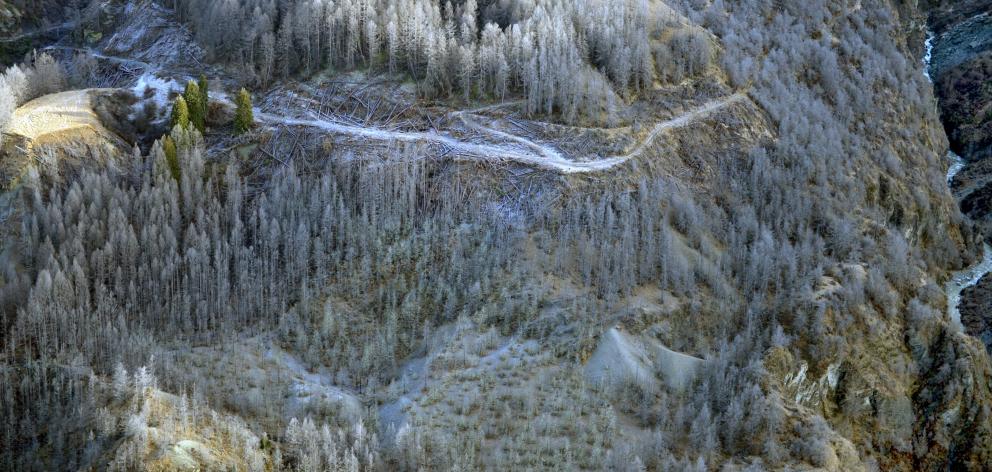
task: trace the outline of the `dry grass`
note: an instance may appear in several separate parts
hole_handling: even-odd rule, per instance
[[[91,130],[101,135],[111,134],[102,124],[92,107],[91,99],[92,93],[101,89],[85,89],[58,93],[44,96],[31,101],[18,108],[14,113],[8,129],[7,133],[24,137],[33,140],[37,140],[51,135],[80,130]]]
[[[194,406],[189,409],[196,412],[184,414],[179,407],[177,397],[161,392],[153,392],[144,399],[150,403],[148,421],[150,427],[147,434],[147,454],[142,461],[151,470],[220,470],[224,469],[249,470],[264,470],[269,459],[266,454],[259,450],[259,438],[249,430],[240,418],[219,414]]]

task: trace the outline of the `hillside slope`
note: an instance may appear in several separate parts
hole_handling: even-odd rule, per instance
[[[105,2],[88,38],[64,37],[46,47],[72,72],[84,69],[114,92],[71,91],[45,96],[18,109],[9,132],[25,140],[67,143],[74,129],[132,143],[109,150],[116,160],[97,159],[92,146],[54,157],[72,167],[25,160],[28,178],[5,197],[19,205],[3,235],[4,316],[0,325],[0,408],[9,426],[0,430],[0,468],[24,470],[924,470],[992,469],[992,364],[983,345],[951,319],[945,281],[980,258],[981,236],[946,187],[948,141],[922,61],[925,15],[913,2],[711,2],[645,0],[390,2],[140,0]],[[196,107],[207,87],[202,128],[167,128],[174,102]],[[236,135],[233,98],[241,87],[251,88],[255,127]]]

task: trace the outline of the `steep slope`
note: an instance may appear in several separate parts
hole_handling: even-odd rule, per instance
[[[144,1],[104,4],[121,15],[92,54],[141,99],[161,103],[206,60],[214,109],[228,107],[234,84],[256,83],[257,128],[235,138],[224,123],[211,123],[204,134],[181,129],[114,166],[87,160],[70,179],[28,178],[2,267],[23,284],[0,331],[0,410],[13,426],[0,430],[0,467],[39,470],[120,468],[286,470],[988,470],[992,465],[990,363],[982,344],[958,329],[942,288],[949,275],[979,259],[980,239],[961,215],[945,183],[947,142],[921,62],[923,13],[911,2],[547,2],[457,2],[445,11],[428,1],[396,4],[410,19],[370,2],[170,2],[178,11]],[[539,73],[546,84],[511,78],[502,101],[488,84],[465,86],[482,51],[505,38],[526,45],[510,24],[547,48],[544,57],[513,64],[515,74],[557,52],[569,59]],[[72,130],[99,131],[79,92],[47,98],[30,109],[53,119],[14,128],[41,140]],[[434,31],[450,42],[448,69],[433,71],[408,42],[388,52],[391,20],[395,34]],[[646,43],[622,47],[644,32],[629,27],[612,40],[588,12],[637,27],[648,13],[661,20]],[[226,15],[252,22],[252,31],[235,44],[228,41],[232,29],[214,21]],[[596,41],[590,50],[563,41],[552,25]],[[50,50],[85,54],[89,47],[65,41]],[[325,37],[307,20],[316,18],[336,27]]]

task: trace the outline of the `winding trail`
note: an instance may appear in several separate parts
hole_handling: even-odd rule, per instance
[[[309,119],[264,112],[256,107],[253,112],[256,121],[267,124],[310,127],[334,133],[353,136],[371,140],[405,142],[432,142],[442,145],[459,154],[495,161],[509,160],[566,174],[590,173],[608,170],[644,153],[662,132],[683,127],[722,109],[747,98],[746,92],[738,92],[708,102],[673,119],[657,123],[642,142],[629,153],[585,161],[577,161],[566,157],[556,148],[535,142],[524,137],[487,127],[474,120],[472,116],[485,111],[507,106],[513,103],[502,103],[471,110],[453,112],[449,116],[460,119],[469,129],[515,144],[475,143],[433,130],[426,132],[389,130],[380,128],[359,126],[313,116]],[[143,61],[102,54],[89,48],[78,48],[59,46],[50,46],[45,49],[88,53],[97,58],[117,63],[140,73],[136,88],[142,84],[155,81],[154,74],[161,69],[157,66]],[[234,106],[232,102],[225,97],[217,97],[218,101]]]
[[[43,51],[54,51],[59,50],[64,51],[85,53],[95,58],[113,62],[130,68],[141,69],[145,72],[155,72],[160,70],[160,67],[143,61],[100,53],[91,48],[81,48],[65,46],[59,46],[53,45],[40,49]]]
[[[631,153],[625,156],[618,156],[612,159],[621,159],[626,160],[641,154],[651,146],[658,135],[667,130],[683,127],[688,125],[697,119],[704,117],[725,107],[738,102],[746,98],[747,94],[743,92],[739,92],[732,95],[716,100],[707,103],[700,107],[669,121],[658,123],[652,130],[644,141]]]
[[[76,27],[77,23],[73,21],[68,21],[58,25],[54,25],[38,30],[22,32],[16,35],[4,37],[0,37],[0,43],[9,43],[25,39],[44,35],[64,29],[68,29]]]
[[[673,119],[656,124],[645,139],[628,154],[607,157],[586,161],[576,161],[567,158],[555,148],[535,142],[525,138],[481,125],[464,112],[454,114],[470,128],[485,134],[515,143],[518,147],[503,144],[475,143],[464,141],[436,131],[422,132],[409,132],[388,130],[372,127],[361,127],[323,119],[301,119],[263,112],[256,108],[254,114],[257,121],[271,125],[276,124],[311,127],[331,132],[380,141],[415,142],[434,142],[445,146],[459,153],[491,160],[510,160],[567,174],[599,172],[613,168],[645,152],[659,135],[665,131],[682,127],[746,98],[746,93],[739,92],[707,103]]]

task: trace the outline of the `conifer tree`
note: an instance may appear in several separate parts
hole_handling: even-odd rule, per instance
[[[254,122],[251,98],[250,94],[246,89],[242,88],[239,92],[236,101],[237,107],[234,122],[235,130],[236,134],[242,134],[250,130]]]
[[[198,88],[199,86],[203,107],[204,105],[204,115],[205,117],[209,108],[209,85],[208,80],[205,74],[200,74],[198,81]]]
[[[196,129],[202,133],[205,131],[205,114],[206,108],[203,102],[199,85],[195,81],[191,80],[187,84],[183,96],[187,104],[189,112],[189,120]]]
[[[166,135],[162,141],[162,149],[165,155],[168,168],[170,173],[175,180],[179,182],[181,177],[180,174],[181,172],[178,157],[177,147],[175,142],[171,136]]]
[[[174,102],[172,110],[170,124],[172,128],[178,126],[184,128],[188,128],[190,121],[190,115],[188,105],[183,96],[178,96]]]

